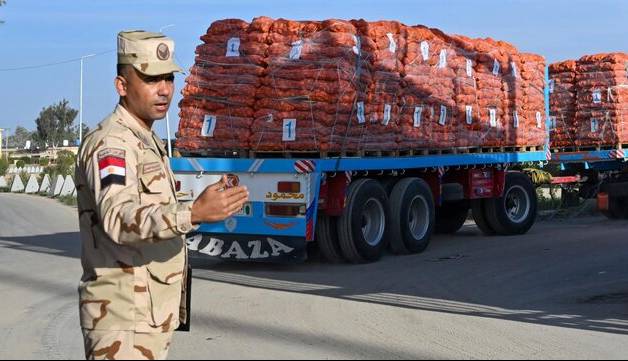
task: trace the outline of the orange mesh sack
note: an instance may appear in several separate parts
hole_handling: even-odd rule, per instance
[[[186,79],[186,84],[183,90],[184,99],[180,103],[180,120],[176,147],[186,151],[208,151],[212,152],[246,150],[250,147],[249,141],[254,112],[255,98],[261,77],[265,71],[264,62],[268,47],[266,43],[271,22],[269,18],[256,18],[250,24],[241,20],[231,19],[214,22],[200,39],[204,42],[197,47],[195,63]]]
[[[447,148],[455,145],[455,124],[454,115],[455,104],[454,80],[457,75],[448,63],[454,55],[449,37],[435,29],[429,29],[423,26],[406,27],[406,42],[407,48],[403,62],[402,80],[400,149],[407,150],[426,148]]]
[[[576,96],[577,92],[576,81],[576,61],[570,60],[552,64],[549,66],[550,88],[550,94],[551,144],[552,148],[563,148],[576,146],[576,136],[577,132],[575,120],[576,110]]]
[[[319,22],[300,22],[281,19],[274,21],[269,32],[269,54],[267,60],[268,66],[256,95],[255,118],[252,129],[251,148],[256,151],[288,151],[319,152],[349,150],[359,150],[362,133],[357,127],[363,117],[364,107],[358,108],[359,99],[363,105],[371,82],[370,71],[366,62],[361,56],[361,41],[356,29],[351,22],[340,20],[330,20]]]
[[[628,143],[628,53],[612,53],[583,56],[577,63],[576,85],[577,84],[575,127],[576,131],[576,145],[583,147],[614,147]]]

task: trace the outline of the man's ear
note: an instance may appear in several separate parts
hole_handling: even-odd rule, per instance
[[[127,94],[127,80],[122,76],[117,76],[114,80],[114,85],[116,89],[116,90],[120,97],[125,97]]]

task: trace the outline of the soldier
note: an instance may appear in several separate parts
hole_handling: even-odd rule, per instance
[[[199,223],[221,221],[237,213],[248,199],[248,190],[243,187],[227,187],[226,176],[217,184],[208,187],[194,202],[177,203],[175,182],[163,143],[151,129],[154,121],[165,117],[174,92],[174,73],[183,71],[173,62],[174,42],[161,34],[141,31],[131,31],[118,34],[118,72],[114,85],[121,99],[114,112],[85,137],[78,157],[76,172],[82,252],[83,275],[79,286],[81,327],[84,335],[86,359],[166,359],[173,332],[186,317],[186,294],[184,285],[187,277],[187,252],[183,235],[196,229]]]

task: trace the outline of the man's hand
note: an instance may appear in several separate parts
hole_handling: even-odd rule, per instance
[[[227,187],[227,178],[224,174],[221,181],[213,185],[207,187],[195,201],[192,207],[192,222],[193,224],[218,222],[227,219],[240,211],[244,205],[249,199],[249,193],[246,187],[237,186],[230,188]]]

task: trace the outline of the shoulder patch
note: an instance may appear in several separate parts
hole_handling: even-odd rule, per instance
[[[113,148],[107,148],[100,150],[98,153],[98,159],[100,160],[110,156],[124,159],[125,157],[126,151],[121,149]]]
[[[157,172],[162,170],[161,164],[158,162],[149,162],[151,163],[147,163],[142,166],[142,173],[145,174]]]
[[[125,156],[126,152],[123,150],[115,148],[106,148],[98,152],[98,162],[101,184],[101,190],[113,184],[126,185],[126,163]]]

